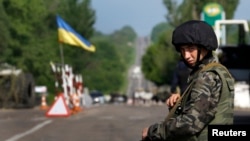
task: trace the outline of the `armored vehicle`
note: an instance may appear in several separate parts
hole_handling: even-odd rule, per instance
[[[9,64],[5,63],[1,63],[3,64],[0,64],[0,108],[6,108],[4,109],[13,108],[31,108],[35,106],[35,94],[34,90],[35,84],[33,77],[33,75],[29,73],[24,73],[21,69],[17,69],[13,66]]]
[[[217,35],[219,45],[219,49],[217,51],[219,58],[220,62],[228,68],[232,75],[235,79],[235,106],[245,108],[250,108],[250,63],[248,62],[250,59],[250,45],[249,41],[250,41],[248,21],[244,20],[219,20],[215,22],[215,31]]]
[[[249,31],[248,22],[245,20],[217,20],[215,26],[215,31],[217,34],[219,45],[219,49],[218,51],[220,62],[226,66],[235,78],[236,82],[240,82],[245,81],[243,82],[249,83],[250,79],[250,63],[246,62],[250,59],[250,54]],[[233,42],[229,43],[228,39],[227,41],[228,35],[231,33],[226,29],[230,29],[235,31],[233,32],[239,33],[234,36],[235,43]],[[231,37],[231,41],[233,40]]]

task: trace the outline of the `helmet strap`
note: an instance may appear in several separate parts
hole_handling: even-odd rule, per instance
[[[201,49],[202,48],[198,47],[197,58],[195,65],[196,66],[197,66],[201,63],[200,59]]]
[[[198,48],[197,57],[197,59],[194,67],[199,67],[199,66],[202,62],[204,59],[208,58],[212,55],[212,51],[208,51],[206,55],[201,59],[203,60],[200,60],[201,48]]]

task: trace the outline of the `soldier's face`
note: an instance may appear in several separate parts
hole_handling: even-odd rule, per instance
[[[183,45],[180,47],[180,51],[183,57],[190,66],[194,66],[196,63],[198,56],[198,47],[195,45]],[[201,51],[199,60],[202,60],[203,58],[207,53],[207,51],[205,49],[201,48]]]

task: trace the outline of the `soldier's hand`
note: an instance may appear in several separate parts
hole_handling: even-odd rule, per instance
[[[142,141],[144,141],[146,139],[148,131],[148,127],[146,128],[144,128],[142,132]]]
[[[171,94],[171,95],[166,101],[167,106],[171,107],[175,106],[174,105],[180,97],[180,94],[178,93],[173,93],[175,94]]]

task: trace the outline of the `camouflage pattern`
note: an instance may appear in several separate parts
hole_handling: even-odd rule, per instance
[[[210,58],[203,60],[199,67],[195,68],[191,73],[188,81],[191,86],[188,88],[187,93],[182,99],[180,108],[173,112],[173,116],[167,121],[150,126],[148,134],[149,138],[155,138],[168,141],[171,140],[177,141],[182,140],[192,140],[207,141],[207,124],[233,124],[233,112],[234,84],[234,80],[230,74],[227,69],[221,66],[214,66],[209,68],[204,71],[198,71],[205,66],[213,62],[217,62],[217,58],[211,57]]]

